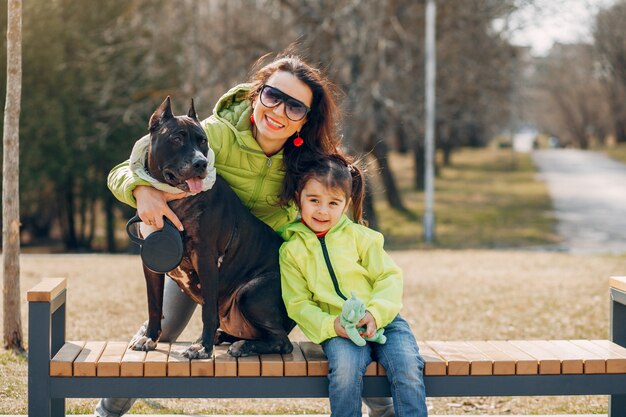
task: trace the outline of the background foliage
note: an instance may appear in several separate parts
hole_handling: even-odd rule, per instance
[[[116,250],[116,219],[127,218],[133,210],[114,201],[105,184],[109,169],[128,157],[133,142],[145,133],[148,116],[166,95],[172,95],[176,112],[181,112],[193,96],[201,117],[208,117],[217,98],[230,87],[248,79],[253,64],[263,55],[292,49],[323,68],[345,93],[343,135],[348,150],[358,155],[368,155],[384,185],[384,197],[395,210],[408,210],[389,167],[388,153],[392,150],[413,155],[414,188],[422,185],[424,3],[407,0],[214,0],[210,1],[120,0],[97,2],[34,0],[24,3],[24,82],[21,124],[21,204],[24,244],[62,243],[64,250]],[[534,0],[471,0],[438,2],[438,34],[437,137],[444,167],[452,163],[452,151],[462,146],[483,146],[497,133],[514,130],[523,120],[533,120],[541,129],[584,148],[591,137],[625,139],[626,113],[624,106],[624,32],[619,30],[626,8],[623,0],[597,17],[596,47],[567,48],[539,61],[530,59],[526,50],[508,44],[509,21],[516,9],[532,4]],[[372,227],[379,226],[370,192],[367,211]],[[0,7],[1,27],[6,28],[6,7]],[[0,97],[4,98],[4,85],[0,85]]]

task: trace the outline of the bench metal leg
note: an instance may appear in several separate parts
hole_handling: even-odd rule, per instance
[[[613,342],[625,347],[626,347],[626,294],[623,292],[615,289],[611,289],[610,322],[610,338]],[[621,417],[626,416],[626,395],[613,395],[609,397],[609,417]]]
[[[608,417],[622,417],[626,415],[626,395],[612,395],[609,399]]]
[[[66,416],[65,411],[65,398],[55,398],[51,400],[51,417],[64,417]]]
[[[29,302],[29,341],[28,364],[28,413],[29,417],[50,417],[52,409],[52,401],[50,391],[50,378],[49,373],[50,351],[50,339],[51,335],[50,326],[50,303],[42,302]]]

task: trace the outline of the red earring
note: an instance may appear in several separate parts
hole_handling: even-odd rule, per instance
[[[295,147],[301,147],[304,142],[304,140],[300,137],[300,133],[298,131],[297,136],[293,141],[293,143]]]
[[[255,124],[255,121],[254,116],[252,113],[250,116],[250,120],[251,124]]]

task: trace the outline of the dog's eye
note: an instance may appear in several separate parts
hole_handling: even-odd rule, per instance
[[[172,136],[170,139],[173,144],[178,145],[182,145],[183,141],[182,137],[178,136]]]

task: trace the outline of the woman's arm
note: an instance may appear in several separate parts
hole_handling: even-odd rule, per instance
[[[130,168],[130,159],[128,159],[113,168],[108,175],[107,184],[109,189],[118,200],[132,207],[136,207],[137,203],[133,194],[134,189],[138,186],[143,185],[149,185],[149,183],[135,175]]]
[[[163,226],[163,216],[166,216],[179,230],[183,230],[182,224],[178,218],[166,203],[173,200],[185,197],[185,193],[176,194],[166,193],[149,186],[147,181],[143,180],[134,174],[130,169],[130,159],[113,168],[109,174],[108,179],[108,187],[117,199],[124,203],[137,208],[138,214],[144,223],[151,224],[160,230]]]

